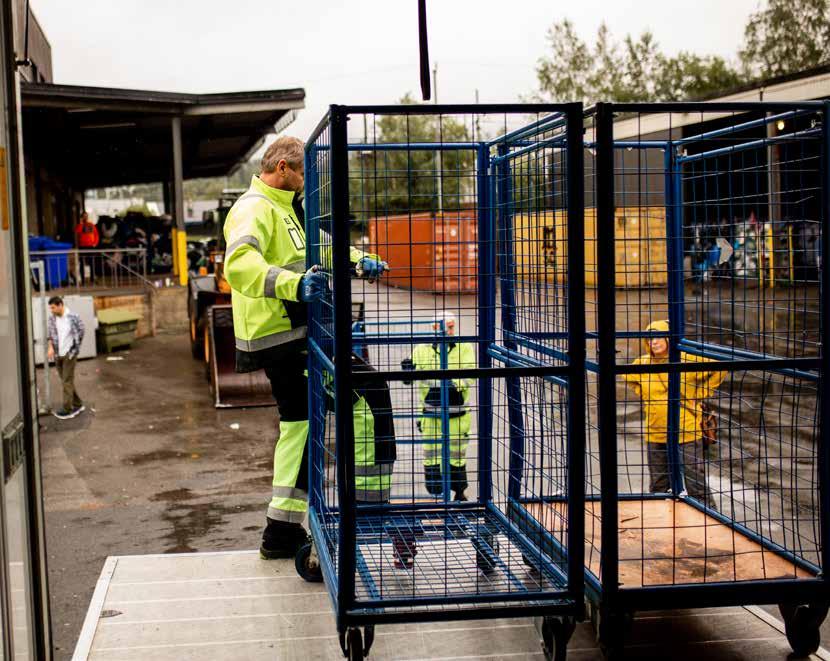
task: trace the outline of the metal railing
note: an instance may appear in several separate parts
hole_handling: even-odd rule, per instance
[[[52,251],[33,251],[29,252],[30,264],[43,261],[44,267],[40,275],[32,274],[38,287],[37,277],[45,277],[45,288],[51,290],[60,289],[78,292],[100,290],[138,288],[142,289],[153,286],[147,278],[147,257],[145,248],[127,248],[123,249],[75,249]]]

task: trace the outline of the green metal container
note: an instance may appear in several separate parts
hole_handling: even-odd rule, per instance
[[[111,353],[115,348],[124,347],[130,347],[135,338],[137,325],[140,315],[130,310],[113,308],[99,311],[97,315],[98,327],[96,334],[99,353]]]

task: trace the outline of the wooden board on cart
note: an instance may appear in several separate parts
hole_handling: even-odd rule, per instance
[[[766,579],[811,578],[811,574],[771,551],[764,549],[759,543],[684,502],[671,499],[644,499],[619,501],[619,570],[621,587],[632,587]],[[586,502],[585,528],[586,532],[586,564],[594,575],[599,575],[601,543],[601,514],[599,501]],[[566,514],[564,503],[533,503],[526,506],[529,513],[546,528],[560,536]]]

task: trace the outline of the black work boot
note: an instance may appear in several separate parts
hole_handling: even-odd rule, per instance
[[[441,468],[439,465],[424,465],[425,483],[426,488],[429,494],[433,496],[440,496],[443,492],[443,482]]]
[[[460,501],[466,501],[465,490],[469,485],[467,478],[466,465],[460,466],[450,465],[450,477],[451,489],[456,493],[455,500]]]
[[[295,523],[288,523],[268,518],[266,527],[263,532],[260,554],[262,558],[267,560],[285,558],[294,558],[297,552],[308,540],[308,535],[302,525]]]

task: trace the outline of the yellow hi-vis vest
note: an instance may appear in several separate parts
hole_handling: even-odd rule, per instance
[[[467,343],[456,343],[451,347],[447,346],[446,366],[448,370],[471,368],[476,368],[476,358],[474,345]],[[441,346],[426,344],[415,346],[411,360],[416,370],[441,370]],[[455,378],[450,381],[450,398],[448,414],[453,417],[467,412],[466,404],[472,382],[468,379],[462,378]],[[435,411],[440,412],[440,379],[419,380],[418,384],[424,412]]]

